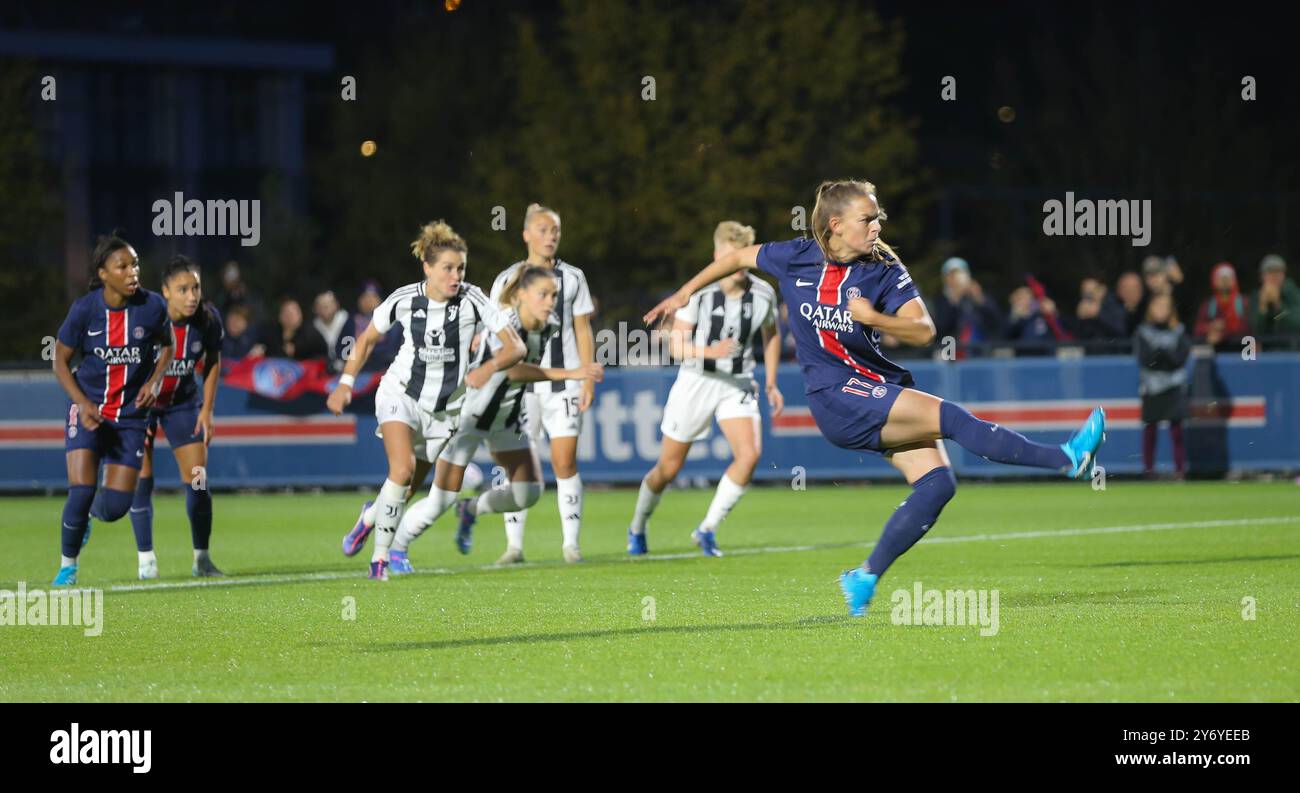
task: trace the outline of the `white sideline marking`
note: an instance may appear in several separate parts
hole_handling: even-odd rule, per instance
[[[1217,520],[1127,525],[1104,527],[931,537],[923,538],[918,544],[931,544],[994,541],[1172,530],[1300,523],[1300,516],[1284,516],[1271,518]],[[109,592],[147,591],[261,584],[340,580],[364,578],[364,572],[328,572],[278,576],[252,576],[151,584],[116,585],[108,587]],[[772,553],[788,553],[857,546],[857,542],[819,545],[773,546],[726,551],[726,556],[741,556]],[[556,566],[551,563],[527,564],[500,566],[493,564],[461,569],[437,568],[417,570],[411,575],[449,575],[476,570],[499,570]],[[627,559],[632,563],[645,560],[674,560],[700,557],[698,552],[648,555],[642,559]],[[862,547],[869,548],[875,543],[864,543]]]

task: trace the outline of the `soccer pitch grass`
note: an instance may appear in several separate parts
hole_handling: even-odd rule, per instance
[[[726,558],[700,558],[687,537],[712,497],[710,491],[669,491],[649,527],[651,559],[627,560],[622,549],[635,490],[587,492],[582,565],[563,564],[553,488],[529,516],[526,567],[490,569],[505,544],[499,515],[480,520],[471,556],[456,554],[450,513],[411,548],[418,574],[379,584],[363,577],[369,551],[347,560],[338,547],[363,498],[360,494],[216,495],[213,558],[231,577],[206,583],[190,579],[189,535],[182,495],[163,492],[154,499],[160,582],[138,582],[130,521],[98,525],[81,559],[80,585],[105,589],[103,635],[88,638],[78,626],[0,626],[0,700],[114,701],[269,700],[785,700],[1064,701],[1295,700],[1300,697],[1300,488],[1291,483],[1140,483],[1112,480],[1103,492],[1084,483],[964,484],[927,538],[886,574],[866,619],[849,618],[835,579],[841,571],[861,562],[887,516],[909,491],[901,484],[752,489],[717,533]],[[0,500],[0,589],[47,587],[57,568],[60,498],[17,498]],[[892,592],[927,589],[999,591],[998,631],[985,637],[977,625],[894,625]],[[1246,619],[1244,598],[1254,598],[1254,619]],[[355,598],[355,619],[345,619],[349,598]]]

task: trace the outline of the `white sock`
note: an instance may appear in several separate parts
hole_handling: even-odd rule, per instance
[[[522,549],[523,540],[528,514],[528,510],[522,510],[518,511],[504,513],[504,521],[506,530],[508,545]],[[519,544],[515,545],[516,538]]]
[[[363,524],[368,527],[373,528],[375,524],[378,506],[378,499],[371,502],[370,506],[365,510],[362,516]],[[412,494],[409,486],[406,491],[406,500],[409,500]]]
[[[632,522],[630,527],[633,533],[639,535],[645,532],[646,524],[660,501],[662,493],[655,493],[648,485],[643,477],[639,490]]]
[[[209,559],[209,551],[206,549],[200,550],[196,548],[193,552],[195,563]]]
[[[375,501],[377,507],[375,529],[375,544],[372,561],[388,561],[390,549],[405,506],[407,487],[386,479]]]
[[[156,556],[154,550],[148,551],[138,551],[138,562],[142,565],[147,562],[152,561],[156,562]]]
[[[443,514],[455,503],[459,494],[458,491],[446,491],[433,486],[428,497],[414,504],[405,514],[401,521],[392,544],[394,549],[405,552],[411,543],[420,536]]]
[[[557,496],[562,522],[563,546],[568,547],[578,547],[582,516],[583,504],[583,491],[580,475],[576,474],[568,479],[556,479]]]
[[[701,528],[708,531],[714,530],[725,518],[746,491],[747,487],[735,483],[724,473],[720,480],[714,497],[709,507]]]
[[[61,560],[60,567],[66,567],[77,564],[77,558],[73,557],[61,556]]]
[[[524,539],[527,510],[505,513],[504,522],[508,546],[522,551]]]

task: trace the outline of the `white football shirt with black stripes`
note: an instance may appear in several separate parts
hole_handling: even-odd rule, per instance
[[[676,318],[694,325],[692,341],[696,348],[707,347],[724,338],[734,339],[739,343],[734,356],[722,359],[705,359],[695,356],[683,360],[680,365],[682,369],[705,373],[724,374],[751,379],[756,364],[755,349],[761,337],[761,327],[775,320],[778,303],[775,290],[765,281],[749,274],[749,285],[742,294],[734,298],[727,298],[720,284],[716,283],[695,293],[687,304],[676,312]]]
[[[589,315],[595,311],[587,281],[582,270],[557,258],[554,269],[559,285],[554,313],[560,324],[560,333],[552,337],[538,365],[547,368],[573,369],[581,366],[574,327],[574,317]],[[493,284],[490,295],[491,300],[495,306],[502,292],[517,270],[527,265],[525,260],[511,265],[498,275]],[[559,392],[579,387],[580,381],[569,380],[531,383],[529,390],[542,394]]]
[[[475,334],[484,326],[492,336],[498,333],[508,324],[508,318],[492,304],[478,287],[462,282],[457,294],[443,303],[427,297],[425,281],[396,289],[375,311],[371,319],[377,332],[382,335],[398,322],[403,325],[403,343],[395,359],[383,376],[383,383],[398,385],[425,410],[437,416],[458,412],[466,390],[464,379],[470,363],[470,344]]]
[[[461,429],[473,428],[490,432],[504,430],[523,431],[521,420],[523,395],[529,383],[510,380],[505,371],[494,373],[483,388],[469,390],[462,408]],[[514,308],[500,308],[502,313],[524,342],[527,349],[523,362],[541,366],[547,348],[560,329],[557,315],[552,313],[543,327],[533,331],[525,330]],[[487,336],[487,343],[480,347],[480,359],[497,352],[502,346],[500,339],[495,334]]]

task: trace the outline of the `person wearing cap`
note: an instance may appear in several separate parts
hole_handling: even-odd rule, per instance
[[[1300,334],[1300,289],[1294,281],[1286,276],[1286,261],[1278,254],[1269,254],[1262,259],[1259,267],[1261,287],[1252,298],[1250,315],[1254,329],[1262,335]]]
[[[1237,347],[1241,338],[1251,332],[1243,297],[1240,293],[1234,266],[1227,261],[1216,264],[1211,273],[1211,282],[1213,293],[1201,306],[1193,334],[1211,345],[1224,350]]]
[[[1002,315],[993,300],[984,294],[979,284],[970,277],[970,269],[967,261],[959,257],[951,257],[943,263],[941,270],[944,286],[940,296],[932,303],[933,315],[936,331],[936,339],[941,341],[946,337],[953,337],[957,342],[957,358],[965,358],[969,344],[998,339],[1002,337],[1004,320]]]

